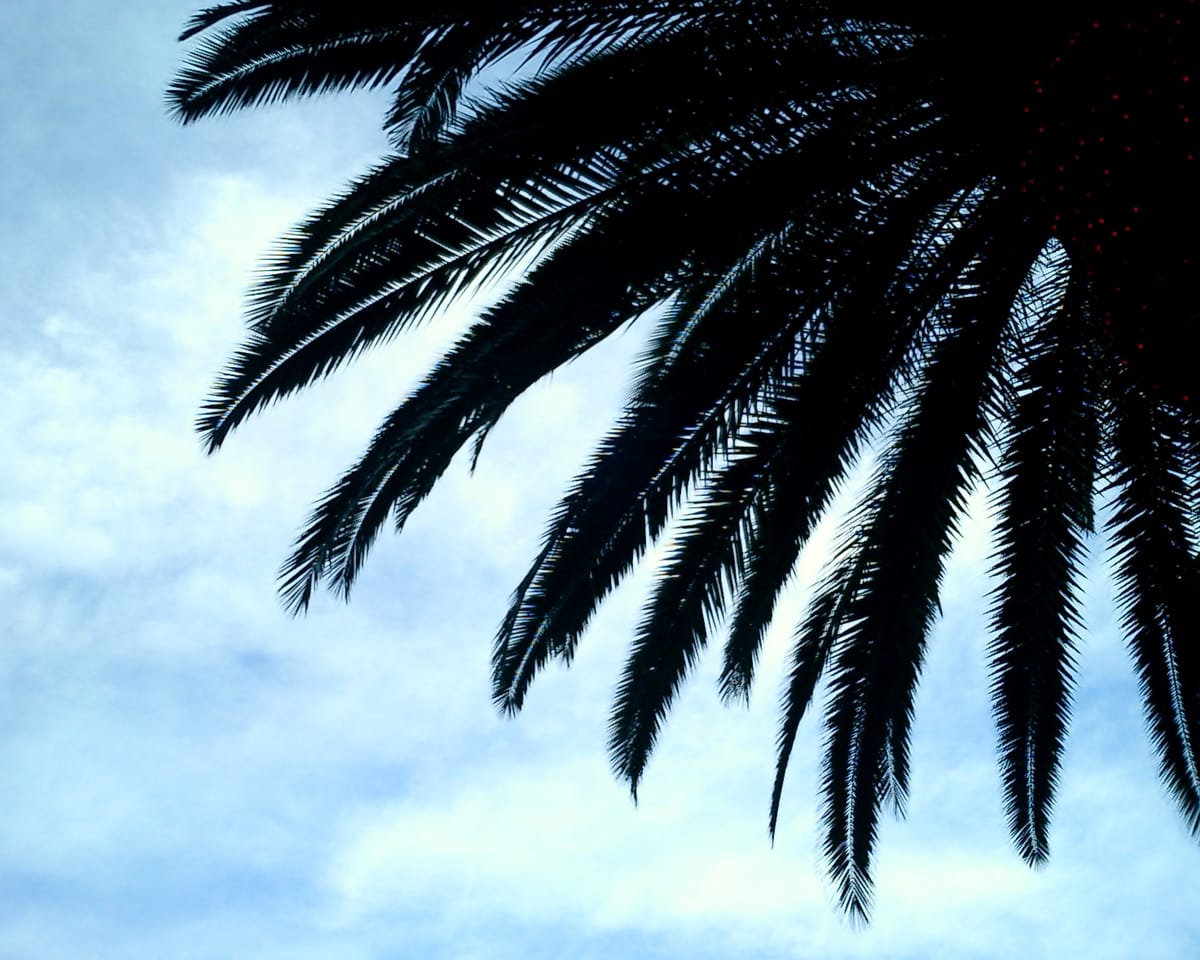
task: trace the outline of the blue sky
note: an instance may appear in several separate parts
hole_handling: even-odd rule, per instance
[[[274,574],[307,510],[466,315],[463,308],[246,425],[216,457],[204,457],[191,425],[211,379],[241,335],[241,293],[270,240],[380,153],[379,100],[368,95],[305,103],[180,128],[167,118],[161,93],[181,53],[173,39],[192,7],[181,1],[60,2],[53,15],[20,0],[0,5],[0,111],[5,132],[0,375],[0,731],[0,956],[5,960],[253,957],[257,960],[505,959],[511,957],[783,958],[1084,956],[1178,958],[1200,941],[1194,901],[1200,854],[1158,782],[1100,555],[1091,566],[1076,709],[1047,868],[1026,870],[1008,842],[999,797],[985,667],[988,533],[983,499],[951,567],[919,699],[909,819],[883,826],[874,922],[856,931],[837,915],[819,871],[814,820],[820,726],[812,718],[792,766],[776,846],[765,837],[777,697],[786,643],[803,591],[788,596],[749,710],[721,708],[707,663],[679,703],[634,807],[606,766],[606,709],[649,571],[638,576],[604,606],[571,671],[549,670],[516,721],[496,716],[487,689],[490,638],[558,495],[616,409],[643,332],[634,329],[532,391],[495,432],[473,477],[458,463],[400,538],[383,539],[348,606],[322,596],[306,619],[289,619],[274,597]],[[812,576],[824,531],[798,579]]]

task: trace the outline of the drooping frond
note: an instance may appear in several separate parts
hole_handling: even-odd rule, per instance
[[[798,240],[800,256],[757,268],[754,293],[734,301],[736,313],[713,312],[711,298],[701,297],[705,310],[684,302],[675,315],[683,318],[679,333],[661,336],[646,366],[649,373],[622,426],[605,444],[552,523],[543,551],[518,590],[497,641],[495,687],[498,703],[517,709],[530,680],[553,653],[568,658],[596,603],[616,584],[662,527],[693,475],[711,464],[704,455],[739,417],[727,404],[744,405],[759,392],[763,404],[788,403],[777,372],[801,362],[795,343],[827,324],[826,314],[854,316],[860,323],[830,326],[834,346],[822,351],[804,401],[823,418],[846,402],[847,372],[856,365],[868,370],[873,339],[877,336],[882,380],[873,387],[866,373],[851,382],[851,390],[863,385],[865,407],[846,406],[845,467],[866,427],[859,420],[877,399],[906,342],[891,335],[892,324],[916,323],[939,294],[949,263],[966,261],[963,244],[929,254],[929,262],[911,262],[911,274],[897,282],[894,271],[912,259],[913,227],[903,213],[930,205],[924,179],[907,169],[890,185],[894,192],[874,199],[877,209],[863,211],[864,196],[851,197],[860,214],[844,234],[808,231]],[[735,234],[742,217],[732,212],[728,218],[712,218],[725,235]],[[758,432],[760,444],[775,444],[785,433],[769,425]],[[827,267],[833,249],[840,255],[844,273]],[[825,160],[819,152],[797,168],[806,171]],[[826,491],[841,473],[841,466],[823,482]],[[789,278],[785,285],[768,282],[775,274]],[[822,494],[812,504],[816,516],[826,496]],[[877,155],[867,170],[879,177]],[[835,212],[822,207],[813,214],[824,218]],[[764,193],[765,202],[777,201],[779,192]],[[737,199],[744,211],[748,195],[739,191]],[[631,482],[635,470],[643,470],[644,480]],[[782,462],[774,450],[764,458]],[[818,471],[833,463],[818,459]],[[617,471],[629,478],[613,482]],[[770,223],[765,212],[757,220]]]
[[[924,240],[912,235],[911,222],[903,216],[872,224],[868,258],[840,303],[831,308],[831,321],[803,377],[784,387],[774,404],[774,416],[752,441],[773,466],[769,486],[765,488],[763,511],[742,581],[726,647],[721,683],[725,697],[748,697],[758,649],[773,615],[775,600],[790,574],[814,524],[820,519],[839,481],[856,460],[863,440],[882,420],[896,385],[894,378],[929,312],[943,295],[948,277],[958,276],[977,251],[981,222],[965,197],[957,198],[938,219],[957,219],[962,227],[949,236],[941,227]],[[898,200],[902,208],[914,198],[894,194],[881,205],[886,215]],[[861,323],[838,323],[841,311],[863,318]],[[868,270],[882,264],[883,268],[875,277]]]
[[[310,521],[310,526],[285,569],[283,590],[290,606],[304,607],[321,576],[327,574],[342,592],[348,591],[370,544],[389,511],[400,526],[465,443],[489,429],[523,390],[599,341],[666,293],[662,285],[677,267],[681,254],[649,229],[679,203],[669,195],[614,214],[580,241],[557,251],[482,320],[442,360],[417,391],[388,418],[355,468],[332,490]]]
[[[831,607],[840,620],[817,631],[837,635],[829,667],[830,685],[825,755],[822,776],[824,851],[841,905],[851,916],[867,917],[872,895],[870,868],[881,805],[889,801],[902,813],[908,789],[908,749],[914,699],[927,636],[939,610],[937,591],[970,486],[978,480],[977,460],[989,444],[990,425],[986,414],[995,385],[993,374],[1011,328],[1012,300],[1040,250],[1041,238],[1019,223],[996,223],[988,242],[1004,242],[1012,257],[989,257],[987,247],[951,289],[948,300],[934,310],[925,340],[931,356],[892,446],[884,456],[877,481],[851,519],[853,533],[832,584],[845,592]],[[785,715],[799,705],[786,702]]]
[[[1097,361],[1086,330],[1096,320],[1087,308],[1085,279],[1077,273],[1032,338],[1016,390],[1011,436],[1000,466],[1004,481],[999,501],[995,571],[999,580],[993,611],[994,635],[989,650],[992,667],[992,695],[999,735],[999,755],[1010,831],[1024,860],[1039,865],[1048,857],[1049,822],[1066,735],[1080,622],[1076,593],[1083,542],[1093,525],[1092,500],[1098,456]]]
[[[1110,522],[1123,622],[1140,685],[1151,738],[1159,758],[1161,776],[1177,802],[1193,835],[1200,834],[1200,642],[1200,570],[1197,565],[1195,464],[1185,441],[1183,417],[1151,402],[1135,385],[1116,392],[1112,427],[1117,506]]]
[[[842,624],[850,618],[849,607],[863,578],[868,555],[857,548],[856,527],[851,526],[838,553],[846,562],[832,564],[797,633],[792,655],[792,670],[784,691],[776,777],[771,803],[770,832],[775,835],[787,766],[795,738]],[[929,331],[922,324],[950,283],[961,275],[978,255],[981,239],[991,233],[990,215],[1003,209],[1003,201],[993,197],[982,204],[956,203],[942,214],[960,225],[948,239],[940,227],[932,233],[941,244],[922,243],[912,261],[923,268],[913,274],[920,282],[901,285],[890,305],[905,322],[900,329],[907,335],[899,339],[880,336],[879,346],[885,349],[879,372],[871,376],[872,366],[853,353],[857,339],[845,341],[843,363],[854,365],[853,384],[883,384],[879,374],[900,368],[893,353],[906,351],[918,337],[928,344]],[[737,693],[747,688],[753,667],[752,658],[769,618],[763,614],[794,564],[800,544],[788,542],[788,533],[796,537],[800,522],[809,528],[814,517],[792,516],[787,509],[788,500],[809,506],[800,488],[790,488],[788,498],[778,497],[778,508],[770,523],[763,523],[764,537],[755,547],[730,634],[723,681]],[[819,395],[808,411],[800,437],[808,438],[834,421],[828,398]],[[794,458],[800,467],[810,469],[807,444],[800,445]],[[774,575],[765,585],[756,580],[764,570]],[[877,415],[862,422],[881,424],[883,418]],[[883,324],[869,328],[878,337]],[[850,411],[852,423],[858,423],[861,417]],[[771,548],[782,552],[782,559],[770,552]],[[838,396],[847,396],[843,386]]]
[[[689,670],[695,665],[710,633],[724,609],[725,597],[740,576],[753,510],[744,484],[737,476],[738,472],[753,473],[755,464],[749,460],[738,460],[719,482],[701,485],[699,505],[677,525],[678,542],[669,550],[639,627],[617,690],[608,730],[614,770],[629,783],[634,796],[663,721]]]
[[[496,643],[493,679],[498,703],[516,709],[537,670],[554,654],[567,658],[601,596],[615,585],[665,524],[694,477],[711,467],[715,449],[724,444],[762,382],[792,361],[792,339],[767,335],[790,305],[779,303],[768,287],[739,298],[736,278],[725,275],[715,287],[705,288],[705,310],[699,314],[686,309],[687,301],[674,304],[665,321],[664,340],[688,324],[691,334],[671,365],[673,373],[659,380],[646,380],[627,411],[622,425],[603,443],[592,470],[580,477],[552,523],[543,551],[516,595]],[[730,325],[735,316],[743,322],[753,317],[764,335],[745,337],[746,328]],[[754,250],[750,263],[767,254],[769,245]],[[613,469],[626,475],[625,483],[612,484]]]

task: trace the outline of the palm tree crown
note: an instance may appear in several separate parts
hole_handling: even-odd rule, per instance
[[[322,580],[345,594],[386,519],[400,527],[463,446],[478,448],[507,407],[529,386],[649,310],[657,328],[627,407],[552,515],[541,550],[515,592],[493,648],[495,701],[517,711],[535,674],[552,658],[570,660],[596,606],[670,524],[673,535],[630,651],[610,720],[612,763],[635,791],[671,702],[718,624],[725,629],[721,691],[731,701],[748,696],[763,635],[808,535],[866,444],[879,447],[879,466],[798,626],[784,691],[771,831],[796,730],[821,679],[828,684],[822,792],[824,855],[843,908],[864,917],[870,905],[870,864],[881,809],[905,804],[912,705],[943,569],[970,488],[989,480],[998,510],[990,669],[1010,832],[1027,862],[1042,862],[1069,712],[1079,628],[1077,570],[1100,493],[1124,625],[1163,778],[1195,835],[1200,832],[1200,650],[1197,640],[1196,496],[1200,384],[1189,332],[1197,322],[1195,233],[1200,21],[1192,0],[1145,5],[1011,4],[985,22],[963,7],[866,0],[832,3],[768,0],[442,0],[403,3],[236,0],[196,14],[183,36],[195,43],[168,96],[182,121],[304,94],[385,85],[394,91],[385,124],[395,150],[283,239],[251,296],[249,337],[218,381],[199,423],[211,449],[248,415],[306,385],[457,297],[532,259],[520,283],[479,317],[378,430],[365,453],[317,505],[280,577],[286,604],[300,611]],[[490,88],[471,80],[499,62],[523,64]]]

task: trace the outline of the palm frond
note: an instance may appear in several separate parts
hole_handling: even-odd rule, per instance
[[[1191,338],[1199,319],[1194,68],[1200,22],[1191,2],[1117,15],[1080,1],[1006,7],[980,42],[978,10],[889,0],[697,0],[412,1],[399,11],[362,0],[234,0],[202,9],[183,28],[190,49],[166,96],[181,122],[319,93],[385,87],[390,98],[383,124],[394,152],[282,238],[249,295],[249,332],[203,408],[198,427],[212,450],[244,419],[456,301],[502,279],[516,285],[480,315],[382,424],[364,454],[318,504],[280,576],[286,605],[304,610],[321,581],[345,596],[389,516],[401,528],[461,450],[475,457],[503,413],[532,385],[632,321],[658,323],[625,407],[552,514],[539,552],[516,589],[493,645],[493,697],[503,711],[520,710],[533,679],[552,658],[570,661],[599,603],[663,537],[664,559],[621,676],[609,728],[613,766],[636,793],[672,702],[718,628],[727,628],[719,686],[724,700],[748,698],[777,599],[841,482],[867,452],[880,463],[796,629],[784,691],[769,825],[775,836],[788,761],[819,684],[828,683],[821,788],[824,856],[843,910],[866,917],[879,819],[887,804],[902,814],[909,788],[912,707],[943,570],[970,489],[991,483],[998,516],[990,669],[1005,805],[1015,844],[1029,863],[1044,862],[1083,626],[1077,593],[1097,489],[1109,491],[1108,537],[1120,587],[1119,604],[1164,782],[1200,837],[1200,561],[1196,558],[1200,383]]]
[[[832,308],[829,325],[804,376],[783,389],[775,405],[775,418],[753,441],[768,450],[776,472],[767,491],[758,536],[754,539],[732,622],[720,684],[725,698],[748,697],[758,650],[774,612],[775,601],[814,525],[822,516],[838,483],[857,460],[863,442],[881,423],[890,408],[900,364],[929,313],[945,290],[946,278],[958,276],[976,254],[984,220],[970,215],[976,198],[963,196],[948,208],[963,226],[949,240],[941,228],[923,241],[913,235],[912,223],[901,211],[915,200],[928,210],[921,177],[917,177],[915,194],[892,194],[880,204],[884,220],[866,219],[868,243],[853,285]],[[859,323],[839,323],[840,313],[863,318]]]
[[[551,254],[517,289],[493,309],[441,360],[418,390],[387,419],[356,466],[333,488],[319,506],[282,573],[282,591],[289,607],[303,610],[322,575],[347,594],[377,532],[391,511],[399,528],[471,436],[481,437],[526,388],[595,344],[666,293],[658,287],[676,266],[679,254],[648,229],[664,210],[648,203],[614,216],[580,241]]]
[[[628,782],[635,798],[645,766],[673,700],[706,643],[707,637],[721,616],[726,596],[740,577],[752,516],[752,485],[737,476],[738,472],[754,475],[756,464],[750,459],[737,460],[718,482],[703,485],[694,514],[684,517],[677,531],[678,542],[669,550],[634,640],[616,694],[609,726],[609,742],[614,770]]]
[[[1032,864],[1044,863],[1049,851],[1049,822],[1067,731],[1080,618],[1076,597],[1084,539],[1093,526],[1092,494],[1096,477],[1098,445],[1096,361],[1085,333],[1092,319],[1085,302],[1085,279],[1076,273],[1065,295],[1035,335],[1017,389],[1010,440],[1001,465],[1004,482],[999,501],[995,572],[1000,580],[993,609],[994,635],[988,651],[992,664],[992,696],[999,733],[999,752],[1010,831],[1024,860]]]
[[[990,440],[986,412],[994,382],[991,373],[1009,332],[1013,299],[1041,247],[1040,236],[1014,224],[1007,232],[997,224],[991,238],[1002,237],[1012,257],[989,258],[985,249],[932,317],[940,327],[926,372],[893,447],[884,457],[877,486],[864,499],[853,523],[858,532],[844,561],[857,572],[846,578],[847,597],[837,605],[841,617],[831,666],[826,748],[822,777],[824,850],[841,904],[848,913],[865,918],[871,905],[870,863],[876,839],[879,809],[888,800],[902,813],[908,789],[908,748],[914,698],[927,634],[939,611],[937,588],[970,487],[979,479],[976,462]]]
[[[1182,417],[1153,403],[1139,390],[1128,386],[1116,394],[1112,428],[1117,504],[1109,525],[1115,548],[1114,557],[1125,630],[1140,684],[1151,739],[1158,754],[1162,779],[1176,800],[1193,835],[1200,834],[1200,670],[1198,603],[1200,599],[1194,523],[1196,514],[1195,473],[1186,456]]]

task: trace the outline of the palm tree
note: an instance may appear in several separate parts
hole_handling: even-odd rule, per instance
[[[248,416],[517,266],[528,267],[516,287],[484,312],[381,426],[365,453],[317,505],[280,577],[286,605],[303,611],[321,581],[346,594],[386,519],[400,528],[462,447],[478,449],[505,409],[532,384],[638,317],[657,326],[626,409],[560,503],[496,636],[492,674],[497,705],[519,711],[532,679],[552,657],[569,662],[598,604],[667,529],[672,537],[629,654],[610,719],[612,764],[635,792],[670,704],[711,636],[724,629],[722,696],[745,699],[777,597],[832,495],[868,446],[879,451],[878,468],[797,628],[785,688],[769,827],[774,831],[793,738],[821,680],[828,684],[822,798],[825,860],[844,910],[865,918],[871,902],[870,864],[881,811],[905,805],[914,696],[944,564],[973,485],[991,483],[998,519],[990,664],[1002,779],[1012,837],[1028,863],[1043,862],[1070,706],[1080,628],[1077,591],[1082,547],[1098,525],[1106,536],[1120,586],[1119,605],[1163,779],[1194,834],[1200,833],[1200,654],[1197,638],[1197,371],[1187,329],[1196,323],[1195,234],[1200,21],[1192,0],[1135,6],[1017,3],[980,14],[884,0],[600,0],[263,2],[236,0],[196,14],[182,36],[195,42],[168,96],[181,121],[327,90],[387,86],[393,93],[385,124],[395,151],[283,238],[250,298],[250,336],[218,380],[199,422],[211,450]]]

